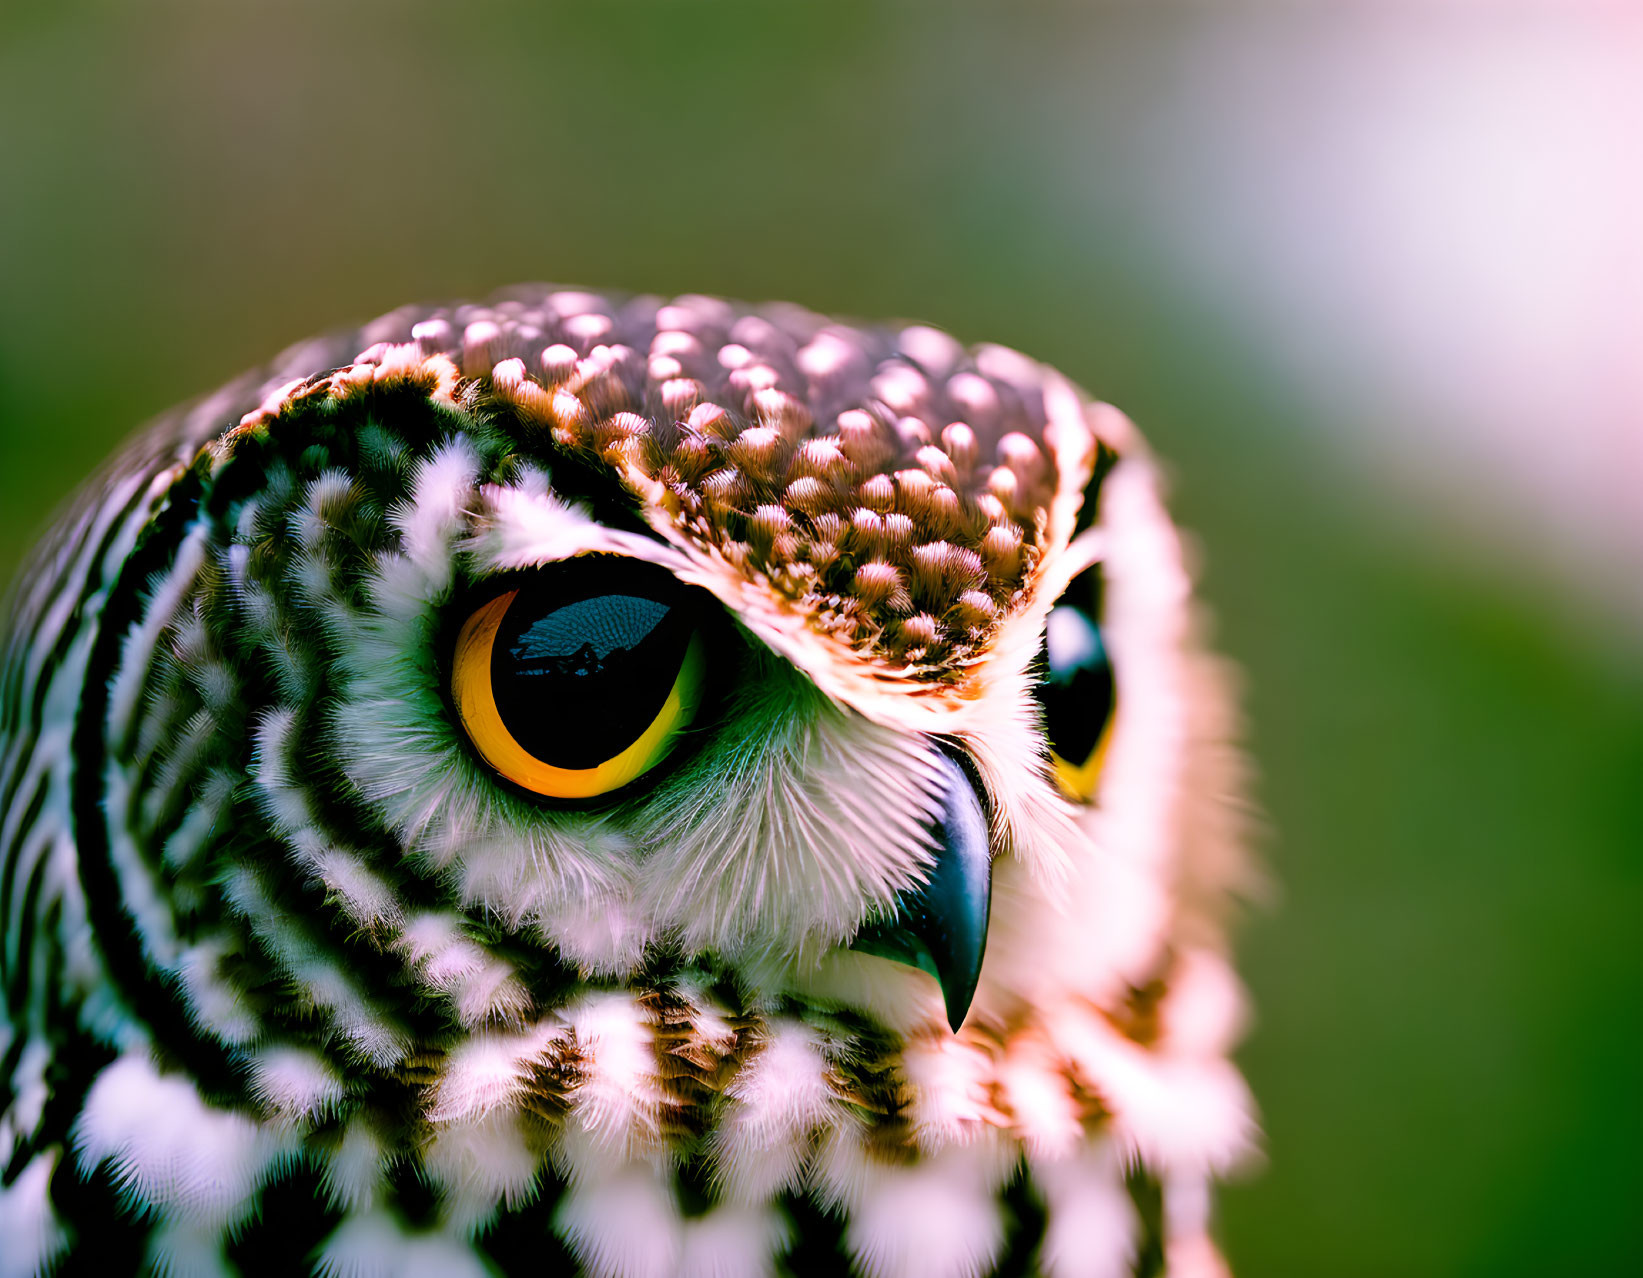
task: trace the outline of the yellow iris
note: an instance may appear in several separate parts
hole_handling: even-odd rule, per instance
[[[1074,764],[1052,750],[1051,755],[1057,782],[1065,795],[1072,800],[1085,803],[1093,801],[1110,742],[1116,715],[1109,715],[1095,746],[1083,764]]]
[[[608,760],[589,768],[563,768],[542,762],[518,743],[502,719],[492,688],[492,653],[498,631],[518,591],[508,591],[476,610],[464,623],[457,638],[452,671],[452,693],[462,725],[486,762],[508,780],[536,793],[556,798],[585,799],[608,793],[636,780],[666,756],[677,732],[689,723],[700,703],[706,660],[700,633],[693,634],[673,686],[655,717],[630,745]],[[565,732],[577,731],[575,723],[566,723]]]

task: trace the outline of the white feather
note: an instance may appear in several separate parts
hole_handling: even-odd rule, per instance
[[[1128,1278],[1135,1258],[1139,1223],[1125,1184],[1123,1160],[1114,1144],[1098,1138],[1056,1158],[1034,1158],[1030,1163],[1033,1182],[1043,1196],[1046,1214],[1044,1235],[1037,1261],[1047,1278]]]
[[[1165,1272],[1172,1278],[1231,1278],[1231,1272],[1212,1239],[1203,1234],[1169,1240],[1165,1246]]]
[[[681,1254],[678,1267],[679,1278],[765,1278],[775,1272],[775,1260],[791,1243],[792,1229],[782,1212],[771,1206],[762,1207],[722,1205],[700,1217],[683,1221]]]
[[[1221,954],[1202,948],[1182,949],[1171,969],[1168,994],[1159,1007],[1160,1049],[1179,1056],[1220,1057],[1227,1053],[1243,1032],[1247,1018],[1244,991],[1226,958]]]
[[[427,1111],[429,1120],[435,1124],[472,1123],[515,1100],[526,1086],[534,1069],[556,1048],[565,1031],[557,1020],[546,1020],[515,1034],[484,1030],[471,1036],[451,1051],[443,1065]]]
[[[647,1162],[637,1161],[607,1169],[601,1174],[571,1185],[555,1214],[555,1229],[565,1238],[589,1278],[678,1278],[682,1247],[681,1224],[664,1171]]]
[[[1023,1030],[1012,1037],[997,1070],[998,1086],[1003,1108],[1011,1115],[1011,1129],[1031,1156],[1054,1158],[1069,1154],[1084,1136],[1079,1107],[1072,1094],[1066,1064],[1042,1035]]]
[[[312,1124],[333,1112],[343,1099],[344,1087],[329,1065],[314,1052],[294,1046],[270,1046],[260,1050],[250,1059],[251,1093],[271,1111],[276,1121],[296,1125]]]
[[[157,967],[174,972],[180,950],[180,943],[165,891],[158,882],[125,818],[131,798],[131,778],[119,762],[109,758],[104,767],[105,808],[109,814],[108,829],[109,858],[120,880],[122,905],[134,924],[145,953]]]
[[[464,933],[462,918],[453,914],[429,912],[411,919],[396,944],[415,966],[428,988],[449,999],[464,1026],[474,1027],[489,1021],[516,1023],[523,1019],[531,1007],[531,997],[509,962],[493,954]]]
[[[191,866],[208,845],[208,841],[225,815],[231,801],[236,779],[224,770],[212,769],[198,785],[198,798],[189,806],[181,823],[165,838],[163,855],[166,866],[174,872]]]
[[[15,1130],[32,1133],[40,1123],[49,1095],[47,1069],[51,1062],[52,1051],[50,1039],[40,1036],[26,1039],[11,1078],[13,1098],[5,1119]]]
[[[192,1083],[180,1077],[161,1075],[145,1057],[124,1055],[105,1068],[93,1083],[73,1130],[73,1143],[82,1176],[108,1159],[116,1186],[129,1202],[165,1209],[168,1218],[206,1233],[225,1230],[249,1212],[257,1190],[280,1158],[294,1149],[287,1139],[240,1113],[212,1108],[203,1102]]]
[[[345,1124],[339,1141],[327,1151],[322,1163],[321,1180],[329,1203],[335,1210],[358,1211],[367,1210],[376,1204],[392,1154],[366,1116],[355,1116]]]
[[[253,753],[252,772],[259,794],[260,805],[277,831],[289,836],[315,822],[304,784],[290,774],[289,763],[298,722],[297,712],[289,707],[275,707],[260,715],[253,732]]]
[[[937,808],[941,782],[931,742],[893,732],[827,702],[806,683],[772,670],[767,679],[772,708],[748,711],[762,729],[756,739],[740,739],[712,761],[712,782],[645,808],[633,837],[646,850],[644,900],[691,954],[707,950],[731,956],[804,953],[809,961],[854,933],[869,907],[886,905],[900,892],[922,883],[932,858],[929,823]]]
[[[661,556],[676,562],[678,558],[652,539],[596,523],[584,505],[565,501],[536,485],[522,486],[485,486],[481,492],[476,530],[466,548],[493,569],[516,569],[592,553],[613,553],[654,560]]]
[[[629,975],[643,960],[646,945],[656,938],[654,920],[633,897],[632,878],[625,874],[613,874],[579,898],[539,899],[531,919],[537,934],[588,977],[616,977]]]
[[[1094,1088],[1111,1114],[1113,1138],[1157,1172],[1198,1174],[1228,1170],[1251,1152],[1255,1129],[1247,1087],[1233,1066],[1221,1058],[1181,1057],[1151,1051],[1117,1033],[1106,1021],[1080,1008],[1068,1007],[1046,1014],[1046,1026],[1058,1049]]]
[[[268,953],[312,1003],[326,1011],[339,1035],[363,1059],[379,1067],[390,1066],[403,1059],[410,1046],[406,1032],[373,1005],[354,977],[335,961],[334,950],[310,936],[304,924],[281,911],[269,897],[254,870],[242,864],[226,874],[222,887],[225,899],[250,925]]]
[[[530,1147],[516,1113],[495,1109],[476,1119],[438,1125],[423,1152],[423,1164],[430,1178],[441,1188],[445,1220],[451,1228],[473,1233],[491,1220],[500,1206],[510,1210],[523,1206],[534,1197],[542,1150]]]
[[[710,1138],[715,1177],[727,1201],[739,1205],[758,1205],[796,1186],[802,1174],[813,1131],[838,1118],[842,1107],[831,1081],[832,1072],[819,1032],[804,1023],[781,1017],[766,1024],[754,1052],[725,1089],[726,1104]]]
[[[384,1209],[348,1216],[324,1243],[315,1269],[320,1278],[491,1278],[491,1268],[476,1255],[464,1238],[411,1230]]]
[[[256,1013],[245,1003],[241,989],[220,976],[220,965],[225,957],[237,950],[239,944],[220,934],[206,936],[181,952],[177,966],[179,984],[193,1022],[223,1041],[234,1044],[248,1043],[258,1034],[260,1026]]]
[[[907,1115],[915,1140],[921,1149],[933,1153],[953,1144],[966,1145],[982,1138],[1004,1121],[990,1100],[992,1072],[987,1054],[971,1042],[959,1036],[938,1034],[914,1039],[904,1045],[901,1067],[909,1092]]]
[[[150,1235],[146,1251],[147,1273],[156,1278],[231,1278],[235,1271],[229,1264],[225,1253],[223,1231],[194,1222],[166,1222],[157,1226]]]
[[[400,532],[404,554],[430,588],[441,589],[450,581],[451,564],[450,543],[465,528],[465,512],[472,501],[479,465],[471,444],[463,436],[455,436],[417,466],[412,485],[412,494],[409,504],[394,511],[391,519]]]
[[[864,1278],[975,1278],[991,1268],[1004,1242],[1004,1222],[996,1196],[1014,1163],[1014,1153],[1001,1141],[951,1148],[910,1165],[878,1163],[864,1155],[845,1231],[845,1243]]]
[[[140,624],[126,632],[122,640],[118,672],[109,691],[107,728],[111,740],[121,742],[130,730],[151,670],[151,658],[165,629],[173,624],[204,563],[210,530],[203,522],[195,524],[179,545],[170,570],[152,584],[149,599]]]
[[[571,1107],[559,1152],[573,1182],[613,1174],[636,1157],[660,1152],[662,1145],[659,1123],[662,1100],[650,1018],[631,995],[618,992],[596,992],[583,997],[562,1012],[581,1062],[580,1080],[570,1095]]]
[[[67,1236],[57,1221],[50,1202],[49,1183],[58,1159],[58,1150],[48,1150],[35,1155],[11,1184],[0,1186],[0,1278],[32,1278],[47,1271],[53,1260],[67,1243]]]

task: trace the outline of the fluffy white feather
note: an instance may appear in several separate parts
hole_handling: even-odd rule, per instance
[[[155,1278],[222,1278],[232,1272],[225,1253],[223,1232],[206,1224],[190,1221],[176,1221],[162,1224],[151,1233],[146,1250],[147,1272]]]
[[[1004,1244],[1004,1222],[996,1196],[1014,1163],[1014,1154],[1002,1141],[962,1148],[954,1147],[908,1166],[876,1162],[862,1152],[844,1237],[857,1267],[866,1278],[972,1278],[989,1270]]]
[[[842,1107],[832,1081],[832,1069],[819,1031],[800,1022],[781,1017],[767,1024],[753,1053],[725,1090],[726,1104],[710,1140],[716,1179],[727,1201],[739,1205],[759,1205],[799,1184],[814,1131],[838,1117]]]
[[[380,1067],[392,1065],[403,1059],[410,1046],[405,1031],[374,1006],[353,975],[335,962],[329,949],[315,942],[302,921],[290,917],[275,905],[252,869],[241,865],[224,877],[223,890],[227,902],[245,918],[267,952],[313,1004],[327,1012],[340,1037],[363,1058]]]
[[[516,1210],[534,1197],[543,1150],[529,1141],[516,1112],[494,1108],[480,1117],[437,1126],[423,1152],[423,1163],[432,1181],[441,1188],[444,1219],[450,1228],[473,1233],[490,1221],[500,1206]]]
[[[905,1044],[901,1067],[908,1086],[907,1115],[919,1148],[932,1153],[954,1144],[963,1145],[982,1139],[1006,1121],[991,1101],[992,1069],[987,1054],[965,1036],[935,1034],[918,1037]]]
[[[179,986],[194,1023],[226,1042],[240,1045],[250,1042],[259,1032],[259,1021],[253,1010],[246,1003],[239,988],[220,976],[220,965],[237,944],[221,934],[206,936],[183,950],[177,964]]]
[[[1075,1006],[1047,1013],[1045,1024],[1057,1047],[1098,1092],[1112,1116],[1112,1138],[1156,1171],[1202,1174],[1229,1169],[1250,1152],[1254,1134],[1249,1094],[1241,1076],[1225,1059],[1175,1056],[1151,1051],[1117,1033],[1105,1020]]]
[[[131,730],[151,668],[150,658],[158,645],[161,635],[174,621],[197,577],[208,553],[209,529],[202,524],[192,529],[179,546],[170,570],[155,583],[141,623],[127,632],[123,641],[119,671],[109,692],[108,731],[113,740],[121,740]]]
[[[517,1099],[536,1066],[547,1058],[565,1036],[564,1025],[556,1017],[514,1033],[481,1030],[453,1049],[444,1063],[428,1109],[429,1120],[437,1124],[474,1122]]]
[[[276,707],[265,712],[256,723],[252,736],[253,752],[252,770],[263,811],[278,831],[290,835],[313,824],[314,817],[305,786],[290,775],[289,764],[298,728],[298,711],[289,707]]]
[[[1011,1115],[1011,1128],[1022,1142],[1028,1155],[1052,1158],[1070,1154],[1084,1137],[1079,1107],[1072,1094],[1067,1066],[1045,1036],[1025,1029],[1012,1037],[997,1068],[998,1088],[1002,1106]]]
[[[227,811],[237,780],[224,769],[211,769],[202,782],[197,783],[198,795],[187,811],[181,823],[165,838],[163,855],[166,866],[174,872],[192,866],[207,846],[210,837]]]
[[[473,1253],[463,1237],[413,1231],[389,1212],[381,1210],[350,1215],[325,1241],[315,1270],[321,1278],[494,1278],[490,1267]]]
[[[456,435],[416,467],[410,504],[393,512],[393,521],[400,531],[405,557],[414,565],[429,588],[438,589],[449,583],[451,570],[450,543],[465,527],[464,512],[470,503],[480,464],[470,442]]]
[[[104,787],[107,797],[109,858],[121,877],[123,907],[132,918],[145,953],[156,966],[169,971],[175,969],[181,947],[167,897],[143,854],[137,836],[125,819],[132,795],[131,777],[119,761],[109,760],[104,769]]]
[[[343,1099],[345,1087],[330,1066],[314,1051],[291,1046],[269,1046],[261,1049],[250,1060],[251,1091],[278,1122],[296,1125],[312,1124],[333,1112]]]
[[[1035,1158],[1030,1162],[1032,1180],[1044,1199],[1046,1219],[1038,1261],[1046,1278],[1124,1278],[1131,1273],[1137,1245],[1138,1220],[1125,1185],[1123,1160],[1115,1146],[1098,1137],[1058,1156]]]
[[[336,1210],[363,1212],[374,1206],[381,1191],[385,1174],[393,1153],[366,1116],[356,1115],[344,1125],[339,1139],[323,1153],[321,1161],[321,1181],[328,1203]]]
[[[674,1278],[679,1274],[682,1247],[681,1224],[665,1171],[647,1161],[635,1161],[601,1170],[601,1174],[585,1177],[571,1185],[556,1214],[555,1227],[569,1243],[588,1278]]]
[[[632,995],[622,992],[597,992],[582,997],[561,1013],[582,1064],[580,1081],[571,1095],[571,1107],[559,1152],[573,1184],[615,1174],[636,1158],[663,1152],[659,1121],[662,1102],[651,1020]]]
[[[32,1278],[47,1271],[54,1258],[68,1241],[50,1205],[49,1183],[58,1159],[58,1151],[52,1150],[35,1155],[10,1185],[0,1187],[0,1269],[0,1278]]]
[[[42,1037],[32,1037],[26,1040],[12,1077],[13,1101],[5,1120],[12,1131],[31,1132],[40,1121],[49,1097],[47,1071],[52,1055],[49,1041]],[[9,1162],[10,1150],[5,1152]]]
[[[774,1273],[776,1259],[792,1242],[792,1230],[784,1215],[774,1207],[722,1205],[695,1219],[683,1221],[678,1278],[766,1278]]]
[[[427,912],[410,919],[395,944],[417,969],[420,976],[430,989],[449,999],[463,1025],[475,1027],[487,1022],[520,1023],[529,1011],[532,999],[509,962],[495,955],[465,933],[463,920],[451,913]]]
[[[204,1234],[220,1233],[244,1217],[253,1204],[254,1195],[277,1161],[293,1148],[287,1139],[243,1114],[206,1106],[189,1080],[159,1073],[147,1058],[125,1054],[98,1074],[74,1127],[73,1142],[82,1175],[108,1160],[121,1195],[133,1204],[164,1208],[169,1218]]]

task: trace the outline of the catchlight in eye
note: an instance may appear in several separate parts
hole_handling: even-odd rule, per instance
[[[1047,617],[1044,675],[1037,688],[1057,779],[1067,796],[1086,802],[1094,797],[1111,734],[1115,703],[1115,681],[1100,627],[1101,582],[1098,570],[1091,568],[1075,578]]]
[[[665,760],[700,708],[706,683],[707,661],[699,596],[658,566],[617,556],[595,555],[567,560],[506,580],[498,591],[474,608],[459,629],[451,662],[450,691],[462,726],[480,756],[507,781],[545,797],[571,800],[593,798],[627,786]]]

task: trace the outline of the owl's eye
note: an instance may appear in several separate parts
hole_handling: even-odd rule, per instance
[[[697,596],[659,566],[600,554],[564,561],[515,579],[472,610],[459,629],[450,668],[451,696],[461,723],[478,754],[505,779],[536,794],[558,799],[586,799],[610,793],[638,779],[668,756],[702,704],[708,657]]]
[[[1112,728],[1115,693],[1113,674],[1097,620],[1100,610],[1101,581],[1097,569],[1090,569],[1076,577],[1048,616],[1043,677],[1037,688],[1057,779],[1068,796],[1085,802],[1094,797]]]

